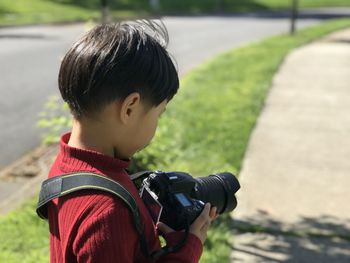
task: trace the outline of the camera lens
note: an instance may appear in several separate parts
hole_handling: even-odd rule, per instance
[[[217,210],[220,214],[234,210],[237,205],[237,201],[235,197],[235,193],[239,190],[240,186],[239,182],[233,174],[229,173],[218,173],[220,174],[211,175],[207,177],[201,177],[195,178],[196,184],[194,191],[191,195],[193,198],[201,200],[204,202],[209,202],[212,206],[216,206]]]

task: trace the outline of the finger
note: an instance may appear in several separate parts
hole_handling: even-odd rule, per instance
[[[211,218],[210,214],[209,214],[206,221],[204,222],[201,228],[202,233],[203,231],[206,232],[210,226],[213,221],[213,218]]]
[[[209,212],[210,208],[210,204],[208,203],[206,204],[205,205],[203,210],[201,213],[192,224],[190,228],[191,232],[195,232],[193,233],[200,232],[201,230],[201,229],[206,222],[209,221],[210,221]]]
[[[206,203],[203,210],[196,220],[198,225],[200,226],[200,228],[208,221],[210,209],[210,203]]]
[[[157,225],[157,229],[163,233],[164,234],[171,233],[169,232],[174,232],[174,230],[167,225],[161,222],[160,221]]]
[[[217,207],[212,207],[210,210],[210,211],[209,215],[212,220],[214,220],[217,212]]]

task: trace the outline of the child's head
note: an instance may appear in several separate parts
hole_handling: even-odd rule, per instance
[[[68,52],[62,62],[59,75],[59,87],[62,97],[69,107],[76,121],[80,122],[97,119],[104,122],[112,128],[111,133],[118,129],[120,138],[124,135],[133,136],[133,140],[141,140],[138,144],[128,151],[128,155],[132,154],[135,149],[144,147],[153,137],[159,115],[178,90],[179,84],[177,71],[169,55],[165,49],[168,41],[167,31],[163,25],[149,22],[124,22],[113,25],[101,25],[96,27],[83,36]],[[147,126],[151,126],[149,130],[147,135]],[[148,120],[148,124],[142,122]]]
[[[65,56],[62,62],[59,75],[59,87],[62,97],[68,104],[73,115],[77,119],[98,112],[106,105],[116,100],[122,100],[135,91],[140,94],[142,101],[152,106],[156,106],[165,100],[169,101],[176,93],[179,85],[178,75],[173,63],[165,48],[168,40],[166,29],[154,23],[148,22],[127,22],[111,25],[100,25],[91,30],[72,46]]]

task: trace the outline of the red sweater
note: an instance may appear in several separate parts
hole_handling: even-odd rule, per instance
[[[108,193],[96,190],[83,190],[62,197],[51,202],[49,206],[50,250],[50,263],[87,262],[96,263],[123,262],[151,262],[151,260],[144,257],[140,247],[140,241],[133,222],[131,213],[124,202]],[[129,161],[117,159],[96,152],[79,149],[68,146],[70,133],[61,136],[60,151],[49,173],[49,178],[66,173],[78,171],[87,171],[104,175],[121,183],[134,197],[138,205],[144,225],[145,236],[152,251],[160,248],[160,242],[153,222],[134,185],[125,170],[129,166]],[[186,245],[176,253],[172,253],[160,258],[157,262],[198,262],[202,251],[201,241],[195,236],[190,234]],[[172,232],[165,237],[167,244],[171,246],[177,243],[182,237],[182,232]]]

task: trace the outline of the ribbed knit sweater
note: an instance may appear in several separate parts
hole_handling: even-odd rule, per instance
[[[124,202],[111,194],[96,190],[82,190],[53,200],[49,205],[50,257],[50,263],[65,263],[82,262],[86,263],[139,262],[152,262],[144,256],[140,247],[140,241],[133,222],[131,213]],[[130,162],[110,157],[97,152],[70,147],[68,144],[70,132],[62,136],[60,144],[60,150],[50,170],[49,178],[63,174],[81,171],[94,172],[108,177],[122,184],[133,196],[139,208],[144,227],[144,233],[149,246],[153,251],[160,248],[159,238],[154,224],[136,188],[125,170]],[[202,251],[201,241],[195,236],[190,234],[187,242],[184,247],[175,253],[171,253],[159,259],[158,262],[198,262]],[[183,232],[173,232],[165,236],[168,245],[172,246],[182,238]]]

